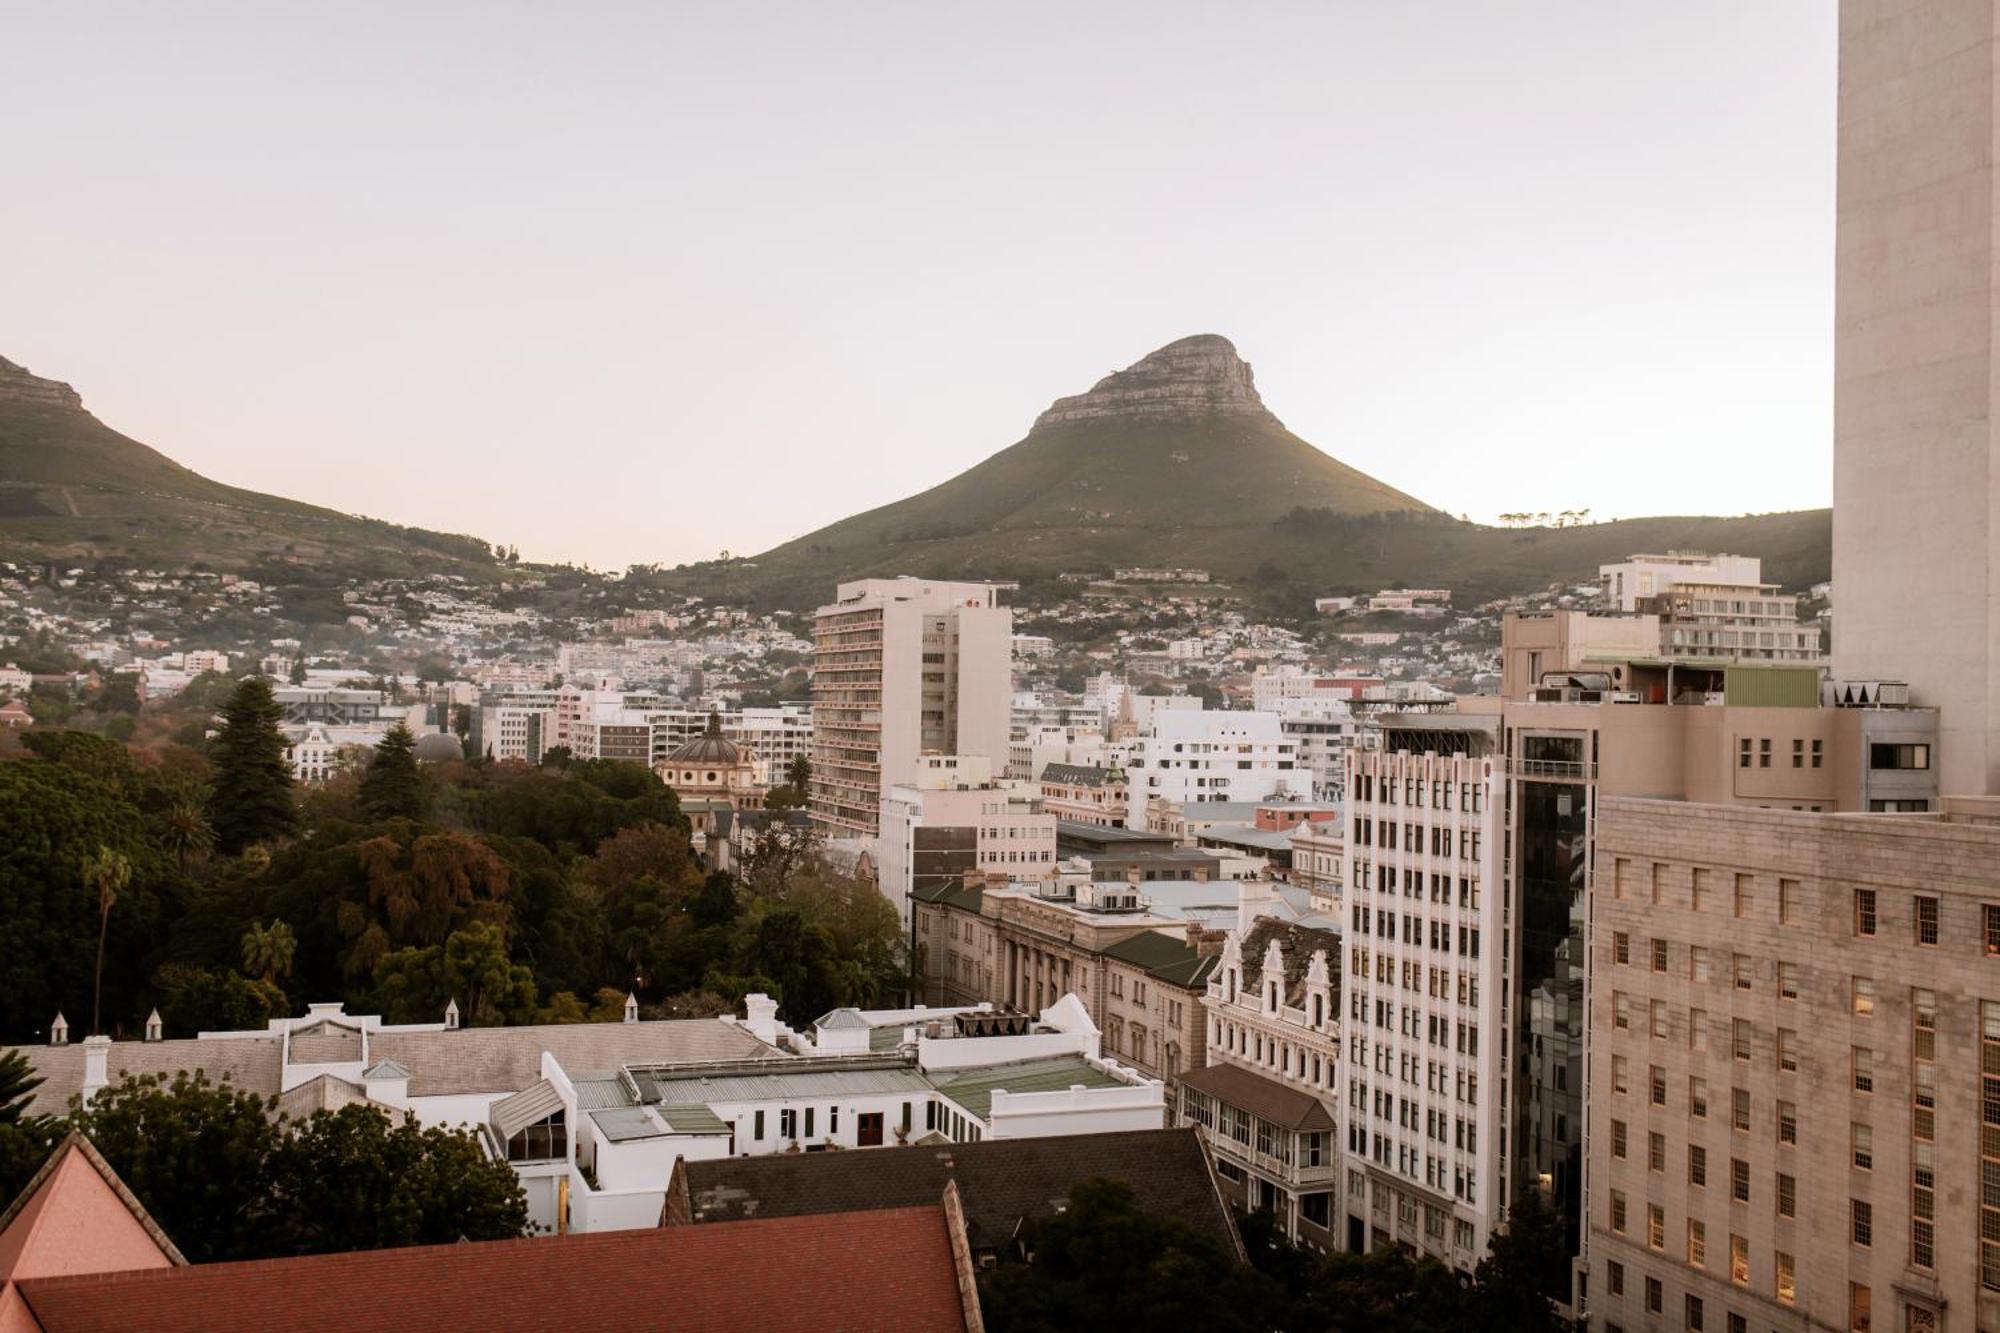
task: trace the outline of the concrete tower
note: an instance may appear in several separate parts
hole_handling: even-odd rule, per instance
[[[1840,678],[1906,680],[1916,701],[1940,708],[1940,789],[1947,794],[2000,792],[2000,439],[1997,435],[1996,225],[2000,225],[1996,148],[2000,7],[1996,0],[1842,0],[1840,23],[1834,522],[1834,672]]]

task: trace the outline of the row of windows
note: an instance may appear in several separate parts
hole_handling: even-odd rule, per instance
[[[1406,776],[1399,779],[1393,775],[1378,775],[1363,772],[1354,776],[1353,800],[1362,803],[1380,801],[1385,804],[1480,813],[1484,808],[1485,784]]]

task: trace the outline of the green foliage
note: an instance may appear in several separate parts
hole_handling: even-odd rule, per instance
[[[26,1115],[26,1107],[34,1092],[44,1081],[35,1071],[19,1050],[0,1050],[0,1125],[18,1124]]]
[[[144,961],[180,902],[181,886],[167,861],[150,840],[136,807],[108,783],[65,765],[38,761],[0,763],[0,927],[0,1037],[18,1040],[38,1037],[59,1009],[78,1021],[88,1014],[100,932],[104,942],[104,1012],[127,1021],[139,1016],[140,983],[150,970]],[[102,917],[98,884],[85,878],[85,868],[108,851],[131,868],[108,922]]]
[[[428,802],[423,778],[414,755],[415,738],[406,725],[398,721],[376,746],[360,784],[359,803],[365,814],[377,819],[405,818],[418,819],[422,817]]]
[[[267,984],[274,984],[277,980],[290,974],[296,950],[296,936],[288,924],[281,920],[274,920],[267,926],[254,924],[244,933],[241,951],[245,973],[259,978]]]
[[[382,958],[375,966],[374,979],[385,1015],[395,1022],[438,1022],[450,1000],[458,1000],[462,1022],[469,1026],[534,1021],[536,990],[533,974],[524,966],[511,962],[502,930],[490,922],[475,922],[452,934],[443,945],[397,951]]]
[[[270,981],[249,978],[238,973],[170,962],[155,972],[154,985],[159,997],[158,1005],[168,1036],[187,1037],[202,1032],[263,1029],[271,1019],[287,1016],[292,1011],[285,992]]]
[[[292,795],[292,777],[284,753],[287,744],[278,727],[283,713],[273,698],[270,681],[254,675],[241,681],[224,707],[222,727],[211,745],[215,776],[209,803],[210,823],[221,851],[233,856],[251,845],[287,837],[296,828],[297,814]]]
[[[108,676],[90,703],[92,710],[101,713],[138,714],[141,707],[138,685],[138,675],[133,672],[117,672]]]
[[[392,1129],[386,1117],[371,1107],[352,1105],[316,1115],[276,1145],[268,1163],[273,1218],[269,1249],[286,1254],[324,1253],[413,1245],[504,1239],[524,1235],[529,1225],[525,1194],[508,1163],[488,1158],[471,1132],[419,1126],[412,1120]]]

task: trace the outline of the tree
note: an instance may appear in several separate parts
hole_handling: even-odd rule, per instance
[[[421,819],[426,805],[423,778],[414,755],[415,739],[406,724],[398,721],[377,745],[360,785],[359,802],[364,812],[377,819],[403,818]]]
[[[94,892],[99,918],[99,926],[95,961],[91,1034],[101,1033],[102,985],[105,949],[111,911],[119,895],[130,883],[132,875],[131,863],[123,854],[101,844],[98,851],[84,862],[80,875],[86,886]]]
[[[138,687],[139,678],[136,672],[116,672],[107,678],[91,703],[92,710],[99,713],[116,713],[135,716],[142,706]]]
[[[296,937],[290,926],[282,920],[274,920],[267,926],[253,924],[243,936],[241,947],[243,966],[248,974],[260,978],[267,985],[275,985],[278,979],[290,974],[296,949]]]
[[[1152,1217],[1140,1209],[1129,1185],[1097,1178],[1073,1187],[1067,1209],[1039,1224],[1033,1264],[1005,1264],[981,1274],[981,1305],[990,1333],[1056,1333],[1060,1330],[1200,1328],[1208,1333],[1259,1333],[1277,1326],[1270,1317],[1275,1295],[1271,1282],[1254,1269],[1240,1267],[1211,1239],[1178,1220]]]
[[[412,1119],[393,1127],[382,1113],[369,1106],[351,1105],[317,1114],[275,1145],[269,1160],[271,1231],[269,1250],[286,1254],[321,1253],[520,1237],[530,1229],[526,1200],[519,1178],[505,1161],[488,1157],[470,1131],[421,1126]]]
[[[292,661],[289,677],[289,682],[294,685],[304,685],[307,678],[307,671],[305,657],[301,654]]]
[[[221,850],[234,856],[254,844],[283,838],[295,830],[297,819],[292,793],[292,775],[285,757],[286,741],[279,727],[282,713],[267,679],[256,675],[242,680],[224,707],[222,726],[212,745],[215,778],[209,802],[210,822]]]
[[[453,933],[443,945],[403,950],[385,956],[375,967],[374,978],[385,1012],[395,1021],[435,1021],[452,999],[458,1000],[464,1023],[469,1026],[531,1021],[535,1011],[536,989],[532,972],[509,959],[504,933],[493,923],[479,922]]]
[[[269,1194],[267,1164],[279,1132],[268,1113],[275,1103],[225,1081],[214,1083],[203,1073],[179,1073],[168,1082],[160,1075],[131,1076],[102,1090],[71,1117],[190,1260],[197,1263],[259,1256],[262,1251],[263,1201]]]
[[[19,1050],[0,1050],[0,1125],[18,1124],[26,1115],[26,1108],[34,1092],[44,1081],[42,1077],[35,1074],[32,1066]]]
[[[804,755],[797,755],[786,766],[786,785],[796,792],[803,794],[808,790],[812,771],[810,759]]]
[[[1569,1221],[1562,1212],[1550,1206],[1539,1189],[1530,1188],[1522,1192],[1509,1210],[1506,1227],[1495,1234],[1474,1275],[1467,1327],[1480,1333],[1566,1333],[1572,1326],[1559,1315],[1554,1299],[1567,1299],[1570,1283]]]
[[[200,800],[191,794],[177,795],[156,820],[161,846],[175,858],[178,865],[185,871],[193,861],[205,856],[214,845],[215,838]]]
[[[211,969],[182,963],[169,963],[158,969],[153,978],[165,1027],[171,1036],[191,1036],[203,1031],[239,1031],[265,1028],[269,1020],[286,1016],[291,1008],[285,993],[274,984],[244,976],[237,972]]]

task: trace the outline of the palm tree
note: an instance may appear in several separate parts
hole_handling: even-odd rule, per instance
[[[175,799],[162,816],[160,839],[166,850],[175,856],[184,871],[192,861],[206,854],[214,846],[214,835],[200,801],[192,796],[183,795]]]
[[[93,1000],[92,1035],[101,1033],[101,988],[109,914],[120,892],[129,885],[132,872],[131,864],[124,854],[101,844],[96,855],[85,858],[81,872],[84,883],[96,891],[100,912],[100,932],[97,948]]]
[[[245,972],[258,976],[268,984],[275,984],[278,978],[289,974],[296,949],[296,937],[289,925],[282,920],[274,919],[268,927],[253,923],[240,942]]]

